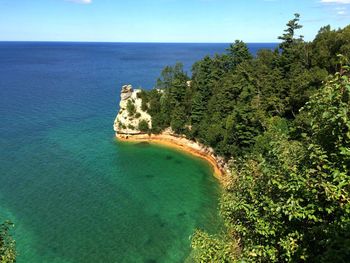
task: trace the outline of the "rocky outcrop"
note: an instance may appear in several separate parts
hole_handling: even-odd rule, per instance
[[[122,87],[121,94],[121,101],[125,101],[129,98],[130,98],[133,92],[133,89],[131,85],[125,85]]]
[[[142,110],[142,100],[137,94],[142,91],[138,89],[133,89],[131,85],[126,85],[122,87],[121,94],[120,109],[114,123],[114,129],[116,132],[116,136],[119,140],[128,141],[142,141],[153,142],[175,147],[207,160],[214,168],[214,173],[225,185],[228,181],[226,177],[230,174],[228,165],[222,157],[216,155],[213,149],[198,142],[186,138],[186,136],[175,134],[170,127],[166,129],[160,134],[150,134],[139,129],[139,123],[142,121],[147,122],[150,130],[152,126],[151,116],[146,112]]]
[[[121,90],[121,96],[120,94],[121,99],[119,104],[120,108],[117,116],[114,122],[114,129],[117,135],[118,134],[130,135],[141,134],[145,133],[139,130],[139,125],[141,121],[146,122],[151,129],[152,125],[151,116],[146,112],[142,110],[142,99],[138,97],[138,93],[142,91],[139,89],[133,89],[131,85],[124,85]]]

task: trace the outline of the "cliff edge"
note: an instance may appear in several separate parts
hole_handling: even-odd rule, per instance
[[[118,134],[130,135],[143,134],[152,127],[152,123],[151,116],[146,112],[142,110],[142,99],[137,95],[142,91],[139,89],[135,89],[130,85],[124,85],[121,91],[120,108],[116,118],[114,122],[114,131]]]
[[[152,127],[152,121],[151,117],[147,112],[142,110],[142,98],[137,94],[142,91],[139,89],[133,89],[131,85],[123,85],[121,92],[120,109],[114,123],[114,128],[117,138],[122,141],[137,142],[147,141],[165,145],[167,146],[174,147],[207,160],[214,167],[214,173],[222,183],[227,184],[228,180],[227,177],[230,173],[228,165],[222,157],[216,155],[213,149],[198,142],[187,139],[185,136],[174,133],[170,127],[164,130],[159,134],[151,134],[150,130]]]

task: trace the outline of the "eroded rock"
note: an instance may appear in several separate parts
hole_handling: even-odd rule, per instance
[[[133,89],[131,85],[124,85],[121,90],[120,98],[121,96],[120,105],[120,109],[116,118],[114,122],[114,129],[116,133],[129,135],[142,134],[138,127],[141,120],[147,121],[148,125],[150,129],[152,126],[151,116],[146,112],[141,109],[142,99],[138,98],[137,94],[142,91],[139,89]],[[134,110],[130,112],[130,108],[133,108]]]

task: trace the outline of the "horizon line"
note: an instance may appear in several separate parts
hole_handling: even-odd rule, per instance
[[[234,43],[235,39],[233,42],[173,42],[151,41],[143,41],[145,42],[139,41],[79,41],[53,40],[0,40],[0,43],[10,42],[29,43],[109,43],[114,44],[112,43],[119,44],[123,43],[128,44],[230,44]],[[282,42],[265,42],[267,41],[259,42],[247,42],[243,41],[244,43],[251,44],[278,44]]]

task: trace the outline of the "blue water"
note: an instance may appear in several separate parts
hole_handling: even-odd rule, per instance
[[[14,233],[17,243],[18,263],[52,262],[182,262],[189,254],[189,237],[197,227],[214,232],[218,229],[217,201],[220,193],[218,182],[213,178],[211,169],[204,161],[170,149],[146,144],[125,144],[115,141],[112,126],[118,108],[120,87],[124,84],[131,84],[135,87],[152,88],[163,66],[176,64],[177,60],[183,62],[186,70],[190,72],[191,64],[205,55],[225,52],[226,44],[147,44],[125,43],[55,43],[33,42],[0,42],[0,217],[12,220],[16,226]],[[249,44],[253,54],[259,48],[273,48],[276,44]]]

